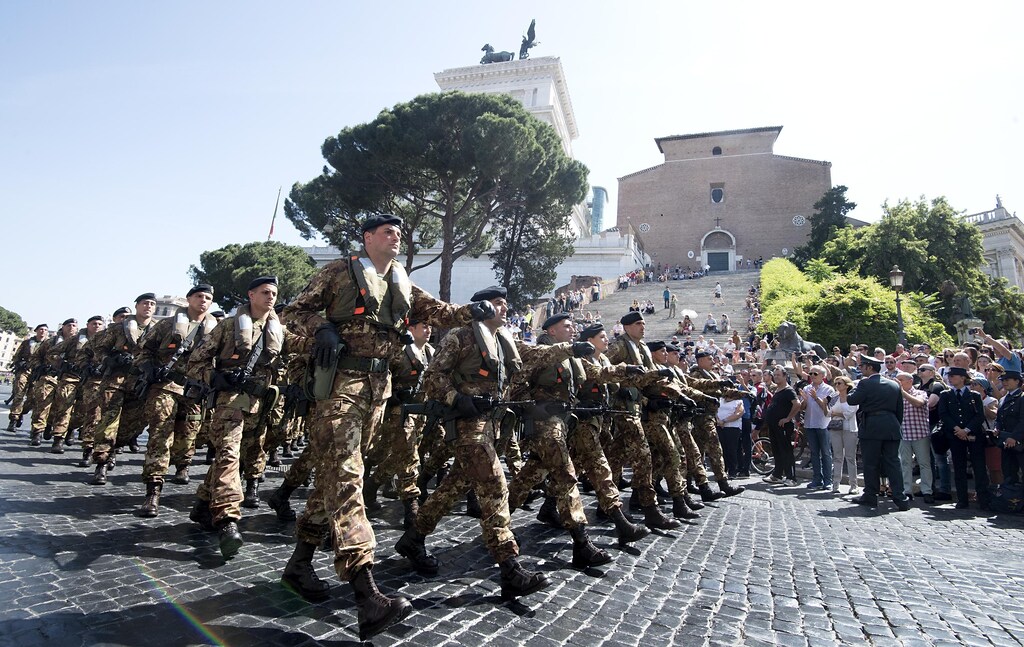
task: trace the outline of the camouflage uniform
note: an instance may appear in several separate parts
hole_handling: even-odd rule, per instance
[[[685,447],[678,446],[677,437],[672,432],[674,425],[670,408],[656,408],[649,406],[647,419],[643,424],[652,451],[654,473],[665,477],[669,493],[673,498],[683,496],[686,491],[686,482]],[[643,393],[650,405],[660,402],[675,401],[682,395],[700,400],[704,396],[699,392],[695,391],[682,382],[674,381],[666,385],[661,385],[646,388]]]
[[[543,403],[553,403],[571,406],[577,397],[577,386],[585,381],[604,383],[623,380],[626,376],[626,366],[603,366],[572,357],[572,344],[555,344],[549,335],[543,334],[538,338],[536,347],[520,344],[519,349],[524,359],[524,367],[515,380],[527,386],[520,391],[530,395],[538,404],[529,411],[538,413],[532,421],[533,434],[526,433],[526,445],[530,452],[528,460],[509,486],[509,503],[512,510],[521,507],[533,487],[547,477],[548,495],[554,498],[563,527],[572,528],[586,524],[577,486],[576,472],[566,445],[566,412],[563,406],[545,410]],[[528,429],[532,422],[527,419],[524,429]]]
[[[77,343],[77,334],[66,342],[58,334],[40,344],[33,357],[32,369],[43,372],[34,383],[32,397],[34,402],[31,429],[34,443],[49,424],[58,386],[60,371],[66,356],[73,345]]]
[[[355,256],[337,260],[322,269],[284,313],[285,322],[293,332],[312,339],[323,324],[333,324],[346,345],[346,352],[339,360],[329,399],[317,403],[314,417],[307,421],[313,450],[318,458],[316,484],[296,525],[299,542],[318,545],[329,532],[334,546],[336,572],[346,582],[372,563],[375,539],[365,513],[362,497],[363,457],[382,420],[384,404],[391,392],[387,360],[400,343],[401,321],[407,317],[442,327],[466,324],[471,317],[467,309],[441,302],[409,283],[400,265],[393,261],[382,279],[365,256]],[[361,289],[360,281],[366,281],[367,289]]]
[[[615,478],[620,477],[624,463],[632,465],[633,471],[632,488],[638,498],[640,505],[645,508],[657,505],[656,494],[653,487],[652,466],[652,453],[640,419],[639,409],[641,395],[637,387],[623,387],[613,394],[613,405],[616,410],[630,410],[630,414],[615,414],[613,418],[615,431],[612,443],[604,450]],[[612,342],[605,355],[612,364],[624,363],[638,365],[653,370],[654,365],[649,349],[642,341],[636,343],[623,334]]]
[[[485,545],[497,563],[519,555],[519,548],[510,529],[509,492],[495,448],[495,419],[501,413],[497,410],[475,418],[460,418],[449,424],[445,434],[454,434],[446,440],[453,446],[455,461],[439,486],[420,507],[414,530],[424,535],[432,533],[441,519],[469,489],[475,490],[481,509],[480,525]],[[479,334],[486,334],[487,328],[484,324],[475,323],[471,326],[451,331],[442,341],[429,368],[424,375],[423,388],[426,397],[452,407],[457,395],[488,395],[495,399],[502,399],[508,387],[506,376],[516,373],[520,364],[516,352],[508,353],[501,350],[489,354],[493,364],[485,364],[473,329],[478,326]],[[565,357],[565,348],[551,347],[538,353],[553,360]],[[495,349],[502,349],[494,334]],[[506,336],[510,351],[515,348]]]
[[[145,425],[142,415],[142,406],[132,393],[135,377],[129,375],[134,359],[141,351],[141,346],[156,325],[152,320],[144,326],[139,326],[136,316],[128,316],[122,323],[109,326],[91,346],[93,362],[103,366],[103,377],[101,391],[99,396],[101,416],[93,434],[93,463],[98,466],[112,462],[112,450]]]
[[[700,451],[700,459],[705,453],[710,460],[711,466],[717,481],[723,481],[728,478],[716,424],[716,415],[719,405],[718,398],[739,399],[745,397],[744,393],[734,388],[725,388],[719,383],[720,377],[713,372],[694,366],[690,369],[688,381],[690,385],[714,399],[713,403],[708,399],[706,406],[706,414],[692,419],[692,435]]]
[[[429,343],[421,349],[415,348],[415,344],[406,344],[391,361],[392,387],[392,397],[388,400],[380,432],[374,440],[365,460],[367,472],[376,465],[374,480],[379,484],[393,476],[397,477],[399,498],[404,501],[413,500],[421,494],[417,484],[419,472],[419,458],[417,450],[425,419],[420,415],[402,413],[402,404],[424,401],[419,392],[421,378],[435,352]]]
[[[72,425],[72,417],[76,404],[79,400],[82,374],[88,367],[88,359],[91,355],[88,349],[89,338],[86,330],[82,329],[76,336],[75,344],[66,348],[64,371],[57,386],[51,418],[51,424],[56,446],[59,438],[61,443],[70,430],[77,428]]]
[[[11,404],[9,414],[9,420],[12,429],[20,425],[23,414],[27,409],[25,405],[30,402],[29,393],[29,383],[31,375],[30,365],[33,353],[42,342],[36,340],[35,335],[22,341],[12,359],[12,364],[15,368],[12,389]]]
[[[174,316],[161,320],[145,338],[134,366],[144,371],[146,366],[165,367],[188,341],[188,335],[192,336],[191,344],[175,361],[167,378],[149,386],[142,412],[150,430],[142,474],[142,482],[162,485],[169,465],[173,463],[179,470],[188,467],[194,454],[194,441],[202,420],[201,402],[185,396],[186,366],[191,354],[203,343],[217,322],[209,312],[197,321],[190,321],[185,307]]]

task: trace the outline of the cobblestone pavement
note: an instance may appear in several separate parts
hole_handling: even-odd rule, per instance
[[[774,492],[752,479],[747,493],[708,505],[701,519],[679,531],[652,536],[625,550],[616,549],[610,525],[595,525],[591,533],[616,556],[612,565],[587,572],[572,571],[569,536],[536,523],[532,512],[520,511],[512,518],[528,563],[548,572],[553,586],[512,604],[500,601],[497,573],[480,541],[477,522],[457,510],[427,542],[442,562],[441,574],[428,580],[414,574],[392,548],[400,533],[400,504],[390,501],[378,522],[378,580],[385,591],[399,591],[412,600],[416,611],[404,623],[376,637],[373,644],[452,645],[1016,645],[1024,641],[1024,612],[1017,606],[1024,583],[1022,519],[954,511],[950,505],[898,513],[888,503],[869,511],[829,495],[792,487]],[[123,454],[106,488],[85,485],[91,470],[75,467],[77,445],[62,456],[28,446],[26,431],[0,436],[0,645],[343,645],[357,642],[352,594],[347,585],[338,585],[330,601],[312,606],[280,587],[278,576],[292,549],[292,524],[281,524],[265,506],[240,522],[246,543],[238,557],[225,563],[212,537],[186,519],[196,485],[166,485],[160,517],[144,521],[131,514],[142,501],[141,454]],[[316,564],[322,577],[334,577],[329,558],[320,552]],[[280,482],[281,470],[268,472],[266,493]],[[593,520],[594,498],[586,495],[587,513]]]

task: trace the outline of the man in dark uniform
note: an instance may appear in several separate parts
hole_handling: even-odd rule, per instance
[[[854,499],[855,503],[872,507],[876,507],[880,486],[880,475],[883,470],[888,479],[895,505],[901,512],[909,509],[908,499],[904,493],[902,473],[898,452],[901,440],[902,408],[901,388],[897,382],[881,376],[882,362],[863,354],[859,365],[864,377],[848,397],[849,404],[859,406],[863,419],[858,435],[864,466],[864,491],[861,497]]]
[[[949,440],[953,462],[954,480],[957,493],[956,509],[969,508],[967,477],[967,461],[971,463],[974,473],[975,485],[979,506],[983,509],[989,509],[988,477],[985,459],[984,421],[984,409],[981,396],[966,387],[970,377],[967,368],[951,367],[947,375],[951,388],[941,394],[937,408],[942,431]]]
[[[1024,447],[1024,401],[1022,401],[1021,380],[1020,372],[1007,370],[999,377],[1007,392],[999,406],[996,419],[996,427],[1003,442],[1002,465],[1004,484],[1021,483],[1020,472],[1024,466],[1024,462],[1021,451]]]

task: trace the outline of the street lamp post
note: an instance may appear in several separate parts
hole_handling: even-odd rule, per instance
[[[898,265],[894,265],[889,274],[890,285],[895,290],[896,294],[895,300],[897,313],[898,337],[899,343],[906,347],[907,342],[901,308],[901,303],[900,292],[902,291],[904,278],[904,272],[899,269]]]

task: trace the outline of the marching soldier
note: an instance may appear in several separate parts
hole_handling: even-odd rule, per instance
[[[75,427],[71,424],[75,407],[80,397],[80,389],[83,378],[89,377],[86,373],[89,367],[86,356],[88,344],[104,327],[103,317],[96,315],[87,319],[87,327],[76,336],[74,343],[68,343],[65,355],[65,362],[55,395],[51,423],[54,438],[50,453],[63,454],[65,442],[70,444],[72,433]]]
[[[142,424],[136,420],[141,418],[141,406],[125,407],[126,399],[135,397],[130,391],[134,385],[134,380],[129,380],[129,374],[136,356],[141,353],[141,346],[154,326],[153,315],[156,304],[154,293],[143,293],[135,299],[135,315],[124,317],[91,345],[94,361],[104,368],[101,398],[102,416],[93,433],[93,449],[92,460],[96,468],[90,485],[103,485],[107,484],[107,471],[114,467],[114,448],[118,445],[119,431],[122,427],[129,431]]]
[[[734,387],[731,381],[722,379],[720,375],[713,370],[714,360],[709,352],[699,351],[695,354],[696,362],[689,372],[691,386],[714,398],[714,402],[707,401],[704,414],[694,417],[691,422],[693,438],[701,452],[700,456],[707,455],[709,459],[721,493],[726,496],[733,496],[741,493],[746,489],[742,486],[733,486],[729,483],[721,445],[717,432],[716,421],[716,414],[718,410],[718,398],[741,399],[746,395]],[[708,484],[699,488],[702,499],[707,502],[717,497]]]
[[[570,345],[571,356],[557,360],[520,349],[525,358],[523,370],[516,376],[516,381],[525,385],[518,392],[528,393],[536,404],[523,410],[525,443],[530,450],[530,456],[509,487],[509,507],[514,510],[524,504],[531,489],[547,476],[548,496],[541,510],[541,518],[549,523],[556,520],[559,527],[568,528],[573,540],[573,567],[585,568],[608,563],[612,557],[592,544],[586,532],[586,520],[579,497],[575,468],[570,458],[566,444],[568,412],[576,402],[578,385],[588,381],[600,384],[623,381],[626,377],[645,374],[645,369],[637,366],[603,366],[579,359],[593,354],[595,347],[587,340]],[[568,312],[550,316],[542,326],[544,333],[537,339],[537,347],[563,347],[575,337],[574,327]],[[624,527],[619,536],[621,541],[634,541],[645,534],[636,527]]]
[[[505,328],[508,310],[505,287],[493,286],[473,294],[473,302],[483,301],[491,305],[495,316],[452,331],[443,339],[424,378],[423,387],[426,397],[446,407],[448,441],[454,445],[455,461],[438,487],[421,506],[413,527],[407,530],[396,545],[397,552],[410,559],[417,571],[425,575],[436,575],[439,563],[425,549],[425,537],[434,531],[441,518],[449,512],[454,502],[470,488],[476,490],[482,510],[480,524],[485,545],[500,568],[502,597],[508,599],[529,594],[548,586],[549,582],[543,573],[527,571],[518,563],[519,547],[510,528],[509,493],[494,445],[496,420],[500,411],[493,407],[508,393],[510,379],[522,366],[520,351]],[[538,363],[561,361],[572,353],[569,345],[530,348]]]
[[[96,349],[104,344],[114,328],[120,325],[132,311],[126,307],[120,307],[113,313],[111,326],[95,333],[81,351],[80,360],[85,381],[81,389],[80,404],[82,411],[80,415],[81,424],[80,431],[80,438],[82,445],[82,460],[76,465],[87,468],[91,463],[90,459],[93,451],[95,431],[102,418],[104,367],[102,362],[97,359]],[[72,420],[76,419],[73,413]]]
[[[223,319],[208,338],[191,355],[188,362],[188,377],[210,386],[217,393],[209,439],[215,450],[215,459],[197,493],[197,497],[191,516],[207,530],[218,530],[220,550],[225,559],[233,557],[244,543],[236,524],[241,518],[242,489],[240,478],[240,456],[243,437],[254,433],[259,425],[262,410],[274,407],[279,391],[273,383],[276,372],[273,365],[285,346],[285,331],[273,309],[278,291],[276,276],[264,276],[252,280],[248,287],[248,303],[239,307],[233,316]]]
[[[64,364],[77,342],[78,324],[74,317],[63,321],[59,335],[46,340],[38,346],[33,357],[32,367],[38,376],[33,388],[32,434],[30,444],[37,447],[41,444],[40,436],[44,435],[48,441],[51,437],[52,428],[49,422],[57,388],[64,369]]]
[[[419,469],[418,447],[424,420],[420,415],[403,413],[402,405],[424,401],[419,392],[423,374],[433,357],[434,349],[428,342],[432,329],[428,323],[410,321],[408,327],[411,339],[392,362],[392,396],[388,401],[380,434],[375,440],[366,458],[367,475],[363,491],[365,505],[372,510],[381,506],[376,501],[378,488],[383,479],[397,476],[399,497],[403,504],[404,511],[403,524],[406,531],[410,528],[418,513],[420,491],[417,485]],[[376,465],[376,472],[370,475],[370,469]]]
[[[391,393],[388,359],[395,352],[406,317],[449,328],[467,323],[473,318],[494,316],[489,303],[460,307],[438,301],[412,284],[401,265],[395,262],[400,246],[402,219],[389,215],[369,217],[362,225],[363,250],[326,266],[313,279],[301,295],[285,309],[285,322],[294,333],[316,339],[314,348],[320,379],[314,386],[322,400],[316,408],[317,418],[310,422],[311,441],[319,459],[314,489],[297,524],[298,543],[281,579],[309,599],[322,599],[328,595],[328,585],[317,577],[311,562],[315,549],[328,534],[332,539],[336,570],[341,580],[350,582],[355,593],[361,640],[377,634],[407,616],[413,607],[404,597],[387,598],[378,590],[372,575],[375,539],[362,502],[363,455],[380,425],[384,404]]]
[[[34,335],[22,341],[12,359],[14,378],[10,402],[9,423],[7,430],[13,433],[22,425],[24,410],[32,408],[24,406],[30,401],[29,397],[32,374],[30,368],[33,353],[47,337],[48,329],[47,324],[38,324],[34,330]]]
[[[672,431],[680,456],[680,467],[684,481],[689,482],[691,478],[700,492],[711,492],[702,454],[692,436],[689,417],[680,415],[672,418]],[[668,352],[668,367],[673,370],[675,380],[682,384],[689,385],[690,381],[680,359],[682,350],[673,343],[665,347]],[[703,503],[696,501],[687,490],[683,495],[686,505],[695,512],[704,508]],[[698,397],[691,396],[699,406],[715,403],[717,405],[717,400],[698,391]],[[712,492],[712,496],[721,496]]]
[[[640,408],[643,404],[641,390],[635,387],[621,387],[615,394],[613,401],[617,410],[625,410],[631,413],[614,415],[615,435],[613,442],[606,450],[613,475],[620,476],[624,462],[631,464],[633,469],[632,489],[645,516],[644,522],[647,527],[665,530],[678,528],[681,523],[665,516],[658,506],[653,483],[652,450],[640,419]],[[645,322],[640,312],[631,312],[619,319],[625,333],[612,342],[605,354],[611,363],[623,363],[642,366],[649,371],[655,368],[649,349],[642,340],[645,332]]]
[[[158,516],[160,496],[168,466],[173,462],[176,468],[175,483],[188,483],[188,470],[194,451],[194,443],[202,418],[200,401],[185,395],[186,376],[185,372],[188,358],[217,324],[216,319],[208,312],[214,296],[213,287],[207,284],[199,284],[189,290],[186,297],[188,304],[173,316],[159,321],[141,344],[141,352],[134,362],[139,374],[135,388],[136,395],[144,396],[143,414],[150,430],[142,476],[147,489],[145,501],[135,514],[140,517],[149,518]]]

